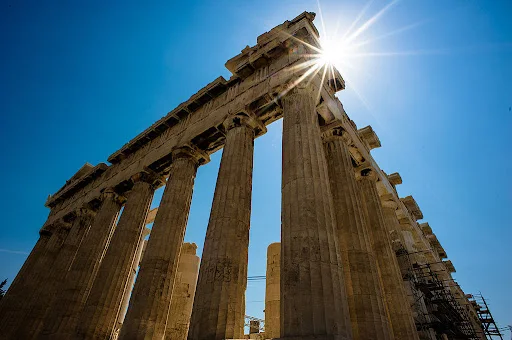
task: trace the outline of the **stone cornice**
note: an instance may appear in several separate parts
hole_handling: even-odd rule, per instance
[[[387,176],[388,179],[390,183],[394,185],[394,186],[402,184],[402,179],[399,173],[395,172]]]
[[[444,265],[449,273],[455,273],[456,271],[456,270],[451,260],[444,260],[442,261]]]
[[[378,137],[375,132],[371,126],[367,126],[363,128],[362,128],[356,131],[364,143],[368,150],[370,150],[381,147],[381,143]]]
[[[424,222],[424,223],[419,224],[420,228],[424,235],[433,235],[433,233],[431,227],[430,227],[428,222]]]
[[[423,219],[423,215],[418,205],[412,196],[408,196],[400,199],[404,204],[407,209],[413,217],[417,220]]]
[[[109,168],[105,163],[101,163],[94,167],[93,167],[86,173],[74,181],[66,185],[62,188],[55,194],[48,197],[45,206],[50,207],[54,207],[59,201],[64,200],[71,196],[79,190],[85,187],[89,183],[93,181],[97,178]]]
[[[295,77],[295,66],[303,63],[308,56],[307,54],[288,53],[285,49],[275,54],[269,65],[264,65],[243,79],[235,75],[228,81],[220,77],[200,91],[138,136],[109,158],[110,166],[102,165],[104,172],[90,180],[78,180],[81,191],[68,188],[48,199],[48,206],[52,208],[47,225],[87,202],[98,202],[101,192],[107,188],[115,188],[119,193],[129,189],[130,177],[141,171],[146,167],[162,175],[168,172],[172,159],[171,152],[176,146],[189,145],[210,154],[221,148],[225,140],[222,123],[227,114],[234,114],[246,111],[252,113],[264,126],[282,117],[282,112],[275,99],[275,89]],[[304,14],[288,26],[288,40],[280,40],[286,46],[292,43],[293,35],[298,32],[307,41],[314,40],[311,36],[317,37],[318,33],[310,21],[311,16]],[[330,106],[337,103],[324,95],[335,94],[326,79],[321,85],[321,75],[315,75],[310,84],[323,92],[320,98]],[[331,116],[324,119],[330,120]],[[272,42],[268,41],[265,46]]]

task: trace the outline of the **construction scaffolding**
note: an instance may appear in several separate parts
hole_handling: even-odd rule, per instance
[[[435,332],[435,338],[439,338],[460,339],[477,340],[483,338],[480,330],[475,330],[468,310],[458,300],[453,294],[450,285],[458,285],[452,280],[448,280],[451,282],[445,282],[438,277],[438,271],[432,270],[431,263],[419,263],[419,254],[421,251],[413,253],[408,252],[401,242],[395,242],[394,248],[401,270],[404,281],[408,282],[409,290],[409,294],[412,294],[414,302],[412,307],[415,312],[415,321],[418,331],[423,332],[427,332],[431,331]],[[429,338],[426,334],[424,338]]]
[[[479,339],[478,335],[473,327],[468,311],[457,301],[449,287],[446,287],[438,277],[437,273],[433,271],[430,263],[422,264],[414,263],[413,268],[417,280],[415,284],[419,291],[423,293],[426,306],[431,317],[430,326],[435,330],[437,334],[445,334],[450,339]]]
[[[481,293],[479,294],[470,296],[470,301],[477,313],[479,319],[482,325],[482,328],[486,339],[499,339],[503,340],[503,334],[500,332],[506,330],[503,328],[499,328],[496,323],[490,311],[489,306],[487,302]]]

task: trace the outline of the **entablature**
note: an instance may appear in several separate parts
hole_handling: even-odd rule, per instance
[[[390,183],[394,185],[395,186],[402,184],[402,179],[399,173],[395,172],[387,176]]]
[[[367,126],[358,130],[357,129],[358,134],[361,138],[368,150],[370,151],[373,149],[381,147],[381,143],[377,135],[371,126]]]
[[[400,199],[404,204],[407,209],[413,217],[417,220],[423,219],[423,215],[417,203],[414,198],[410,195],[404,198],[400,198]]]
[[[446,268],[449,273],[455,273],[456,271],[456,270],[451,260],[443,260],[442,262]]]
[[[128,182],[131,177],[145,168],[165,176],[172,161],[172,150],[176,147],[189,146],[210,154],[221,148],[225,140],[224,121],[227,116],[242,113],[247,113],[266,125],[282,117],[282,110],[278,103],[279,91],[283,85],[291,83],[301,75],[295,66],[304,62],[305,58],[309,58],[307,54],[300,54],[284,49],[280,55],[276,55],[270,63],[262,66],[243,79],[236,74],[227,81],[221,77],[209,84],[132,140],[108,158],[112,164],[108,166],[102,162],[89,173],[64,188],[49,198],[47,204],[52,210],[47,225],[83,204],[96,200],[107,187],[122,191],[129,190]],[[340,102],[334,99],[334,91],[328,78],[322,85],[321,75],[316,75],[309,86],[314,87],[316,92],[321,91],[320,102],[318,113],[326,120],[333,120],[332,111],[344,112]],[[289,39],[290,43],[282,40],[285,46],[294,44],[293,34],[299,31],[303,34],[315,35],[313,39],[318,39],[316,29],[311,22],[311,16],[303,14],[288,24],[288,36],[280,34],[279,39]],[[256,131],[256,136],[262,135],[264,130]],[[271,41],[264,44],[270,47]]]

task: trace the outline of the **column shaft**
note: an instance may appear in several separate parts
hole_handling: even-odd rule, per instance
[[[142,237],[136,252],[136,256],[132,264],[130,278],[123,294],[123,298],[119,314],[117,320],[117,328],[116,330],[119,335],[122,325],[126,316],[127,311],[129,303],[133,290],[136,279],[136,275],[141,262],[144,251],[147,246],[147,242],[146,238],[150,233],[152,229],[145,227]]]
[[[48,272],[48,276],[44,281],[39,284],[34,294],[34,301],[25,317],[14,338],[21,339],[31,339],[37,335],[41,329],[43,320],[53,297],[59,290],[69,268],[72,263],[76,253],[83,238],[89,230],[93,216],[92,211],[85,209],[81,209],[70,230],[66,238],[54,263],[49,268],[45,268]]]
[[[197,245],[191,243],[183,243],[178,266],[177,275],[175,280],[166,328],[165,337],[166,340],[186,340],[188,332],[197,282],[200,262],[200,258],[196,254]]]
[[[121,203],[118,196],[112,191],[108,191],[103,196],[101,206],[93,222],[87,235],[82,242],[71,266],[62,285],[61,291],[56,295],[52,302],[43,322],[44,326],[38,338],[42,339],[61,340],[72,339],[79,315],[85,303],[99,268],[103,255],[115,225],[116,220],[121,207]]]
[[[133,188],[127,193],[127,200],[117,226],[114,232],[93,284],[91,290],[81,314],[80,321],[77,325],[77,339],[110,339],[115,331],[119,311],[121,307],[123,295],[129,281],[133,262],[144,231],[146,218],[151,204],[155,187],[154,178],[142,173],[135,176]]]
[[[121,339],[160,339],[164,337],[167,318],[181,248],[187,223],[197,165],[197,161],[192,157],[181,154],[176,156],[172,163],[169,176],[162,199],[141,264],[128,309],[121,331]]]
[[[8,316],[17,308],[17,304],[27,293],[24,289],[27,282],[30,278],[31,272],[39,259],[44,256],[46,246],[50,238],[51,233],[47,231],[44,231],[39,238],[23,265],[4,296],[0,301],[0,333],[5,332],[3,321],[6,321]]]
[[[51,268],[57,257],[64,241],[69,231],[69,225],[59,224],[54,227],[55,230],[49,240],[45,247],[44,256],[41,256],[33,267],[28,277],[25,281],[24,288],[25,296],[19,296],[15,304],[16,308],[11,311],[2,321],[2,337],[10,338],[24,320],[25,315],[31,307],[36,297],[34,293],[41,284],[43,286],[48,277],[49,269]]]
[[[328,164],[330,183],[334,200],[340,249],[342,260],[354,339],[358,340],[373,339],[377,340],[384,339],[392,339],[392,333],[385,308],[376,260],[372,250],[367,227],[364,222],[364,217],[359,190],[356,181],[350,154],[345,141],[339,136],[326,137],[325,147]]]
[[[363,199],[363,205],[367,213],[367,218],[372,247],[374,253],[377,260],[381,281],[383,286],[384,298],[390,318],[392,330],[396,340],[411,340],[418,339],[418,337],[407,295],[403,283],[399,265],[393,250],[389,233],[385,223],[380,200],[375,183],[376,179],[375,173],[360,177],[359,184]]]
[[[282,98],[283,114],[283,139],[281,255],[280,312],[282,338],[313,339],[351,339],[351,331],[346,296],[343,285],[343,277],[335,231],[332,196],[328,181],[326,163],[315,106],[315,95],[312,89],[295,87]]]
[[[254,130],[245,124],[240,124],[231,128],[227,133],[210,216],[202,257],[196,293],[188,338],[192,340],[216,340],[243,337],[243,321],[245,310],[244,298],[247,281],[248,248],[251,204]]]
[[[273,243],[268,246],[267,255],[266,282],[265,301],[265,336],[270,339],[275,338],[279,338],[280,334],[280,279],[281,271],[280,267],[281,257],[281,243]]]

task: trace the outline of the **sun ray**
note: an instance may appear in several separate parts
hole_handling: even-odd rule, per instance
[[[371,1],[368,1],[364,8],[361,11],[356,18],[345,32],[343,36],[342,35],[341,40],[345,40],[345,39],[349,33],[350,34],[353,29],[355,26],[361,19],[373,2],[373,0],[369,0]]]
[[[276,98],[274,98],[274,102],[277,102],[278,99],[286,95],[287,93],[298,85],[314,72],[321,67],[321,65],[317,63],[313,65],[305,72],[285,89],[281,92],[280,92]]]
[[[436,50],[416,50],[408,51],[386,52],[369,52],[355,53],[350,56],[355,57],[375,57],[379,56],[380,57],[401,56],[424,55],[447,54],[450,52],[445,49],[438,49]]]
[[[290,38],[310,48],[319,53],[323,52],[322,51],[321,49],[302,40],[296,37],[285,31],[281,31],[279,32]]]
[[[407,31],[425,24],[426,23],[430,21],[431,20],[423,20],[416,23],[411,24],[384,34],[375,38],[365,40],[358,43],[354,44],[354,48],[358,48],[369,44],[389,37],[403,32]]]
[[[319,15],[319,16],[321,23],[322,33],[321,31],[321,36],[326,35],[327,31],[326,32],[325,24],[323,18],[322,10],[321,9],[320,2],[321,1],[317,0],[317,4]]]
[[[320,84],[324,84],[326,74],[328,65],[326,64],[324,64],[323,68],[323,72]],[[321,88],[320,86],[317,97],[315,102],[318,103],[320,99],[321,93]]]
[[[384,7],[378,12],[369,19],[362,25],[352,34],[346,39],[347,43],[349,43],[371,27],[374,24],[392,7],[400,0],[394,0],[388,4]]]

